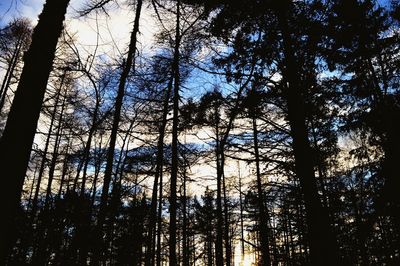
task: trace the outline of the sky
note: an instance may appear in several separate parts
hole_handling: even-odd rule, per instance
[[[0,25],[3,26],[13,18],[21,16],[27,17],[32,19],[36,19],[40,11],[41,11],[44,0],[2,0],[0,3]]]
[[[83,18],[78,16],[78,10],[81,10],[86,0],[71,0],[67,13],[67,29],[69,33],[75,35],[78,45],[82,57],[89,56],[94,50],[98,37],[100,45],[97,51],[97,55],[102,54],[106,54],[112,58],[117,58],[126,50],[128,45],[130,32],[133,26],[134,14],[132,7],[122,6],[117,8],[111,5],[107,10],[110,16],[100,14],[96,16],[96,11]],[[45,0],[0,0],[0,27],[4,26],[14,18],[23,17],[29,18],[33,24],[36,24],[38,16],[42,10]],[[144,5],[142,9],[142,13],[140,22],[139,51],[146,53],[151,53],[154,39],[153,35],[156,31],[157,27],[154,19],[151,15],[152,11]],[[197,80],[190,80],[190,89],[184,89],[186,94],[190,94],[190,91],[200,93],[218,81],[207,81],[206,75],[195,75]],[[215,168],[211,165],[203,165],[195,165],[192,169],[192,175],[199,177],[215,176]],[[234,166],[228,164],[226,168],[227,175],[234,175],[236,171],[236,162]],[[206,186],[200,185],[192,190],[197,194],[201,194],[206,188]],[[199,138],[192,136],[188,136],[188,142],[199,142]],[[35,139],[36,144],[41,140]],[[96,34],[99,27],[100,34]],[[96,26],[96,17],[98,24]]]
[[[86,0],[71,0],[67,13],[67,29],[70,34],[74,34],[81,44],[86,47],[94,47],[97,39],[97,26],[100,32],[99,36],[100,47],[99,54],[104,53],[112,55],[117,55],[125,51],[129,40],[129,34],[133,25],[134,15],[130,7],[122,5],[117,8],[115,4],[108,5],[109,16],[101,15],[96,15],[95,11],[83,18],[78,16],[78,11],[85,7]],[[45,0],[0,0],[0,27],[4,26],[14,18],[25,17],[31,20],[34,25],[37,23],[38,16],[42,10]],[[153,35],[155,32],[155,22],[148,9],[143,8],[141,22],[141,30],[139,40],[141,46],[140,49],[151,50],[151,46],[153,39]],[[98,24],[96,26],[96,17]]]

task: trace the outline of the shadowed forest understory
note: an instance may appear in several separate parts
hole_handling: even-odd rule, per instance
[[[172,265],[260,266],[307,265],[325,266],[358,265],[400,265],[400,175],[397,167],[400,162],[400,6],[399,1],[356,0],[241,0],[43,0],[44,5],[37,21],[17,15],[12,19],[0,21],[0,163],[2,216],[0,265]]]

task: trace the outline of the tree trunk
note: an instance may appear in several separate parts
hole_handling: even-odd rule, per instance
[[[310,246],[311,261],[312,265],[340,265],[340,260],[337,245],[329,220],[328,213],[323,207],[319,198],[315,175],[312,161],[310,158],[311,151],[306,124],[304,95],[301,93],[299,72],[297,68],[297,63],[294,54],[292,41],[287,22],[288,17],[287,12],[291,5],[291,1],[288,1],[288,8],[283,8],[277,13],[280,27],[282,32],[285,68],[283,71],[283,78],[288,84],[284,92],[287,103],[288,113],[288,118],[291,130],[292,144],[295,161],[295,172],[300,182],[301,187],[305,203],[307,221],[309,232],[308,238]]]
[[[90,129],[89,132],[87,141],[84,149],[83,164],[83,168],[82,181],[80,189],[80,195],[83,196],[85,191],[87,175],[87,170],[90,159],[90,152],[92,141],[92,139],[96,131],[97,127],[97,117],[100,103],[97,99],[96,102],[92,120],[92,124]],[[76,183],[79,178],[79,172],[78,172],[76,178]]]
[[[52,182],[53,182],[55,169],[57,162],[59,145],[61,140],[61,136],[60,136],[62,129],[63,118],[65,107],[66,95],[64,95],[64,97],[61,108],[60,113],[58,125],[56,134],[56,138],[54,144],[52,160],[51,161],[49,171],[48,183],[46,191],[45,204],[46,207],[48,207],[49,202],[51,194]]]
[[[57,198],[60,199],[62,194],[65,181],[65,178],[67,174],[68,168],[69,152],[71,144],[70,138],[71,137],[67,136],[67,144],[65,150],[63,165],[62,170],[61,178],[59,188],[57,195]]]
[[[32,203],[31,215],[31,219],[33,223],[35,218],[37,207],[39,194],[40,192],[40,188],[47,160],[47,158],[48,150],[52,133],[58,106],[59,101],[61,94],[62,87],[64,83],[65,74],[65,72],[61,78],[61,81],[60,86],[57,92],[56,98],[54,103],[54,107],[52,112],[51,117],[48,134],[45,143],[45,145],[43,153],[43,157],[41,162],[39,171],[37,181],[35,192]]]
[[[163,168],[161,164],[161,167],[159,171],[159,197],[157,215],[157,245],[156,264],[157,266],[161,266],[161,252],[162,246],[161,248],[162,230],[162,214],[163,194]]]
[[[256,170],[257,189],[258,197],[259,219],[260,246],[261,252],[261,266],[267,266],[271,265],[271,261],[269,243],[269,238],[268,233],[269,235],[268,220],[268,210],[265,205],[266,201],[264,195],[265,194],[262,185],[260,166],[260,159],[259,152],[257,120],[255,116],[254,110],[253,113],[252,121],[253,129],[253,136]]]
[[[180,55],[179,51],[180,41],[180,0],[177,0],[176,7],[176,31],[173,64],[174,79],[173,94],[173,115],[172,136],[171,151],[172,149],[171,169],[170,192],[170,213],[169,236],[169,265],[174,266],[178,265],[177,258],[176,249],[177,239],[176,235],[177,225],[176,226],[177,218],[177,195],[176,190],[178,174],[178,127],[179,119],[178,115],[179,109],[179,96],[180,76],[179,65]]]
[[[24,58],[25,63],[10,111],[8,118],[0,143],[0,169],[2,169],[3,179],[3,186],[7,188],[1,194],[1,201],[5,206],[3,213],[3,225],[1,231],[1,246],[0,263],[4,264],[6,256],[12,244],[12,239],[15,233],[15,229],[13,225],[13,220],[19,207],[21,194],[25,175],[29,160],[32,145],[43,100],[49,75],[51,71],[57,43],[63,27],[64,18],[69,0],[47,0],[45,4],[37,25],[33,33],[31,45]]]
[[[231,264],[231,256],[232,254],[230,237],[229,230],[230,227],[229,220],[228,200],[226,188],[226,179],[224,173],[225,157],[224,150],[222,149],[220,150],[221,166],[220,164],[221,170],[220,170],[222,177],[222,184],[224,204],[224,231],[225,253],[225,264],[226,266],[230,266]]]
[[[7,96],[8,89],[10,85],[13,74],[16,66],[19,60],[20,55],[22,47],[23,40],[25,36],[23,34],[18,40],[17,45],[7,69],[2,85],[0,92],[0,113],[1,115],[5,102],[5,100]]]
[[[136,8],[133,30],[130,37],[130,42],[126,60],[123,65],[123,69],[120,77],[117,95],[115,102],[115,108],[110,136],[110,141],[107,153],[107,158],[101,197],[100,202],[100,208],[98,216],[96,232],[98,239],[98,243],[94,246],[94,250],[92,260],[92,265],[99,265],[99,261],[102,261],[102,250],[103,242],[102,244],[103,226],[107,213],[107,206],[110,184],[113,170],[114,156],[115,149],[118,129],[121,116],[121,112],[127,80],[132,67],[134,71],[135,63],[134,65],[137,41],[137,35],[139,31],[139,23],[142,5],[143,0],[138,0]]]
[[[189,266],[189,256],[188,237],[188,233],[187,228],[188,224],[187,217],[187,197],[186,188],[187,184],[186,168],[187,166],[185,165],[183,176],[183,186],[182,207],[183,216],[182,233],[182,238],[183,246],[182,244],[183,262],[183,266]]]
[[[157,148],[156,169],[154,178],[152,196],[150,209],[149,222],[149,233],[147,237],[147,245],[148,249],[146,255],[146,266],[154,265],[153,261],[155,248],[154,247],[154,239],[153,235],[155,231],[155,227],[157,218],[157,201],[158,183],[163,170],[164,152],[164,144],[165,130],[167,123],[167,117],[169,109],[169,102],[172,89],[173,76],[174,74],[172,72],[172,76],[168,83],[166,93],[163,104],[163,109],[162,120],[161,125],[159,129],[159,136],[157,144]],[[162,181],[160,179],[160,184]]]
[[[216,245],[215,249],[216,253],[216,266],[224,266],[223,253],[223,221],[222,198],[222,163],[220,157],[221,149],[219,129],[219,116],[217,107],[215,111],[216,119],[216,123],[215,127],[216,133],[216,158],[217,180],[217,194],[216,198],[217,204],[217,220]]]
[[[244,261],[245,251],[244,232],[244,214],[243,216],[244,208],[242,190],[242,180],[240,168],[240,163],[238,160],[238,167],[237,165],[238,173],[239,198],[240,222],[240,235],[241,255],[241,263],[245,262]]]

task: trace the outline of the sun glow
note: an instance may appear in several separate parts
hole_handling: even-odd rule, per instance
[[[242,252],[240,243],[237,243],[235,246],[234,265],[237,266],[251,266],[256,265],[255,254],[252,252],[247,249],[249,248],[245,248],[245,251],[243,255]]]

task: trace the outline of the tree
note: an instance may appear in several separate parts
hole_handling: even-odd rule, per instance
[[[25,63],[10,111],[4,131],[0,141],[0,167],[3,171],[4,183],[7,189],[1,198],[2,202],[7,203],[4,210],[4,218],[5,225],[1,230],[1,252],[0,261],[5,262],[8,252],[12,243],[15,232],[13,229],[13,218],[18,210],[22,187],[29,159],[32,144],[48,79],[52,66],[57,42],[62,30],[64,18],[69,0],[56,1],[52,0],[48,0],[45,4],[37,25],[34,30],[30,47],[24,57]]]
[[[4,113],[3,112],[4,105],[7,97],[8,90],[11,84],[12,78],[17,76],[16,70],[17,66],[21,64],[21,57],[22,53],[26,50],[29,45],[31,32],[31,28],[30,21],[23,18],[12,20],[7,26],[0,30],[0,45],[1,57],[4,61],[6,68],[6,72],[4,76],[0,90],[0,113]]]
[[[335,239],[330,224],[328,214],[322,205],[318,195],[318,190],[312,160],[303,155],[312,153],[308,136],[309,130],[306,124],[306,102],[305,93],[308,89],[303,79],[305,73],[298,65],[307,66],[302,63],[307,61],[308,51],[312,54],[313,50],[306,50],[295,53],[295,46],[307,48],[307,42],[300,37],[303,33],[308,36],[319,32],[313,21],[314,13],[318,12],[318,1],[314,6],[312,3],[304,5],[300,2],[284,1],[280,3],[273,1],[261,8],[250,3],[226,4],[215,20],[213,31],[220,36],[225,37],[234,29],[239,30],[235,35],[234,44],[236,49],[228,59],[223,61],[229,66],[233,64],[243,65],[252,60],[251,54],[266,64],[278,69],[283,78],[279,84],[287,110],[287,119],[289,123],[292,140],[293,155],[295,160],[295,172],[300,182],[303,191],[309,228],[309,237],[312,263],[321,264],[327,260],[334,265],[338,263],[339,256]],[[267,50],[259,49],[267,40],[270,46]],[[250,45],[258,45],[253,39],[248,37],[254,34],[259,45],[252,48]],[[262,59],[271,56],[277,60],[278,64],[273,61]],[[307,18],[301,15],[300,10],[309,12]],[[279,46],[280,54],[270,48]],[[249,15],[252,19],[247,22],[243,19]],[[314,42],[314,37],[306,40]],[[249,5],[253,8],[243,8]],[[295,23],[301,27],[294,27]]]
[[[397,121],[400,116],[399,96],[396,76],[398,72],[399,57],[392,52],[399,50],[398,35],[389,33],[392,21],[388,13],[375,1],[339,1],[331,6],[331,11],[329,23],[331,46],[328,46],[329,51],[339,51],[327,55],[327,60],[330,67],[349,75],[349,79],[341,81],[340,86],[345,87],[344,97],[351,97],[357,101],[350,110],[350,117],[345,121],[347,131],[359,130],[363,132],[367,132],[370,145],[382,150],[381,165],[377,174],[382,180],[384,184],[379,193],[380,197],[376,200],[377,208],[377,216],[386,216],[391,217],[394,228],[399,228],[400,224],[400,203],[397,196],[400,185],[398,176],[396,174],[396,163],[399,158],[399,151],[400,143],[397,136],[399,133],[397,128],[393,126],[393,121]],[[400,250],[400,241],[395,241],[394,254]],[[367,28],[360,31],[360,24],[367,25]],[[400,232],[395,229],[397,237]]]
[[[113,169],[115,148],[122,107],[127,80],[132,68],[134,73],[136,48],[137,42],[137,35],[139,31],[139,24],[143,0],[138,0],[137,3],[134,23],[130,38],[128,53],[122,67],[122,71],[119,82],[117,94],[115,101],[115,107],[110,135],[110,141],[107,153],[107,159],[102,190],[100,206],[97,223],[97,233],[99,238],[99,242],[94,249],[93,256],[92,265],[98,265],[100,259],[101,261],[102,230],[107,213],[108,197]]]

